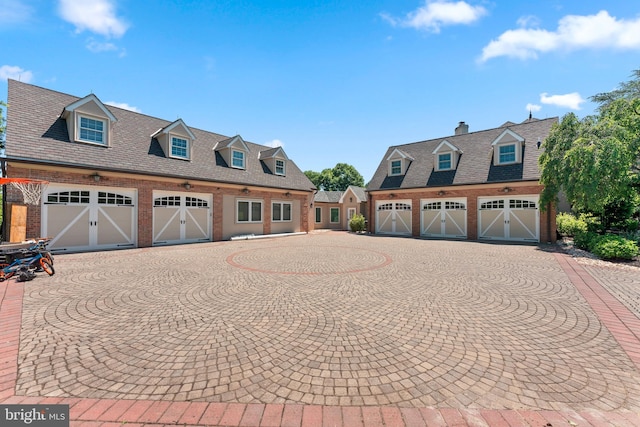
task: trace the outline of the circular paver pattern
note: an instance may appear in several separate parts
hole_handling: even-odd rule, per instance
[[[358,236],[342,233],[326,233],[272,240],[214,243],[184,246],[57,256],[55,276],[26,283],[16,394],[100,398],[351,405],[433,406],[500,409],[519,408],[560,410],[585,408],[640,410],[640,373],[555,262],[554,256],[535,247]]]

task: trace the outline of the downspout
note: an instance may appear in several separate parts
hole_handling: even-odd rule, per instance
[[[0,225],[1,231],[0,242],[6,242],[6,226],[5,228],[6,220],[6,184],[2,186],[2,224]],[[0,172],[2,177],[6,177],[6,160],[2,159],[0,162],[0,168],[1,168]]]

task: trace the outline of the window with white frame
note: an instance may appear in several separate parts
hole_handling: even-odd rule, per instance
[[[334,207],[330,208],[330,222],[333,223],[339,223],[340,221],[340,209],[337,207]]]
[[[244,151],[232,150],[232,167],[237,168],[244,169],[245,167],[245,155]]]
[[[173,136],[171,138],[171,156],[185,159],[189,159],[189,148],[187,139]]]
[[[291,212],[292,204],[287,202],[272,202],[272,222],[286,222],[291,221]]]
[[[79,115],[78,125],[79,139],[81,141],[106,145],[106,132],[107,122],[108,121]]]
[[[438,154],[438,170],[450,170],[452,167],[452,153],[448,152],[450,153],[444,153]]]
[[[275,162],[275,173],[278,175],[285,175],[285,164],[284,160],[276,159]]]
[[[322,221],[322,208],[320,207],[316,207],[315,210],[315,222],[317,223],[321,223]]]
[[[262,222],[262,201],[238,200],[237,203],[237,222],[246,223],[257,223]]]
[[[507,145],[503,145],[499,146],[499,164],[515,163],[517,159],[516,154],[516,144],[511,144]]]
[[[402,160],[392,160],[390,163],[390,175],[401,175],[402,173]]]

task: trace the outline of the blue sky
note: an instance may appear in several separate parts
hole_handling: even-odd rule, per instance
[[[471,132],[497,127],[507,121],[520,122],[528,117],[530,109],[537,118],[556,117],[572,111],[582,117],[595,111],[589,96],[613,89],[630,78],[632,70],[640,68],[640,3],[626,0],[597,1],[478,1],[370,0],[365,2],[328,0],[219,1],[189,0],[3,0],[0,10],[0,35],[4,41],[0,58],[0,99],[6,100],[7,77],[81,97],[94,92],[102,101],[172,121],[180,117],[190,126],[230,136],[240,134],[246,140],[265,145],[280,145],[302,170],[321,170],[342,162],[353,164],[368,182],[389,146],[451,135],[460,120],[468,122]]]

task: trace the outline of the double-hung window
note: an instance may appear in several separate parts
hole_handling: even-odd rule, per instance
[[[172,136],[171,139],[171,156],[185,159],[189,159],[188,150],[188,140],[183,138]]]
[[[262,222],[262,201],[257,201],[237,200],[237,222],[246,223],[257,223]]]
[[[390,175],[401,175],[402,173],[402,160],[392,160],[390,165],[391,171]]]
[[[245,169],[245,153],[242,151],[232,150],[232,166],[235,168]]]
[[[105,132],[106,124],[105,120],[96,119],[83,116],[79,116],[79,138],[81,141],[101,144],[106,144]]]
[[[338,207],[334,207],[330,208],[330,222],[333,223],[339,223],[340,221],[340,211]]]
[[[292,204],[284,202],[274,202],[272,205],[272,222],[286,222],[291,221],[291,208]]]
[[[499,146],[499,163],[501,164],[512,163],[516,163],[516,144],[511,144],[509,145],[505,145]]]
[[[452,165],[452,159],[451,161],[452,156],[451,153],[441,153],[443,154],[438,154],[438,170],[450,170]]]
[[[322,208],[320,207],[316,207],[315,210],[315,222],[317,223],[321,223],[322,221]]]
[[[285,164],[284,160],[275,159],[275,173],[278,175],[285,175]]]

